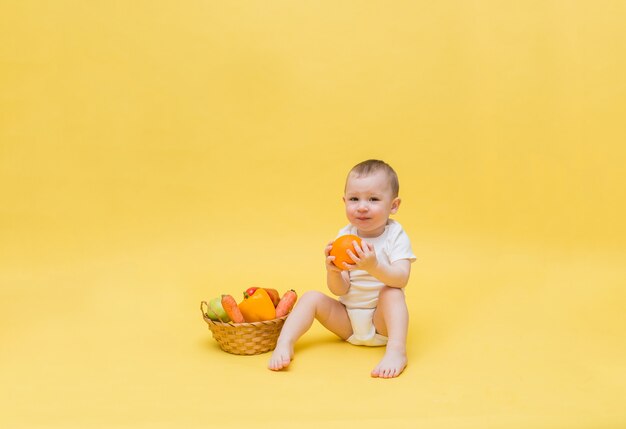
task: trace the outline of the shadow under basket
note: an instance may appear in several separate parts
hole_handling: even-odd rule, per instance
[[[216,321],[212,320],[208,317],[205,309],[209,307],[207,301],[202,301],[200,307],[204,319],[221,349],[229,353],[239,355],[254,355],[268,352],[272,350],[276,347],[277,340],[287,316],[266,321],[246,323],[237,323]]]

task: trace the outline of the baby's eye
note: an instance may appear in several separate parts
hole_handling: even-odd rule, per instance
[[[358,201],[358,198],[356,197],[351,197],[350,196],[349,201]]]
[[[372,197],[371,196],[370,201],[378,201],[381,200],[377,197]]]

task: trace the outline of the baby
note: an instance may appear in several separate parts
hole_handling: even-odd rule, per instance
[[[408,313],[403,289],[408,283],[411,265],[416,260],[408,237],[399,223],[389,218],[397,212],[401,201],[398,196],[399,185],[396,173],[388,164],[379,160],[366,160],[352,168],[347,177],[343,199],[349,224],[341,230],[338,235],[354,234],[362,239],[361,245],[354,243],[355,252],[347,251],[354,264],[344,263],[344,267],[338,268],[333,264],[334,256],[330,256],[332,241],[325,248],[328,289],[339,299],[332,298],[318,291],[305,292],[285,322],[268,366],[272,370],[281,370],[289,365],[294,354],[294,344],[311,326],[315,319],[332,332],[352,344],[368,346],[387,346],[382,359],[372,371],[370,376],[385,378],[398,377],[407,365],[406,344],[408,325]]]

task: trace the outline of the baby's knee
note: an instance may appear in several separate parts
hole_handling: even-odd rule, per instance
[[[302,302],[306,303],[315,304],[319,302],[323,299],[324,295],[323,293],[318,291],[311,290],[303,293],[303,294],[298,300],[301,304]]]
[[[298,299],[296,305],[301,310],[305,310],[314,312],[318,311],[324,298],[324,294],[318,291],[306,291]]]

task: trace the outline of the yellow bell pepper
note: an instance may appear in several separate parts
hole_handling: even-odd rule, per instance
[[[272,301],[268,293],[263,288],[258,288],[253,294],[245,297],[243,301],[239,304],[239,308],[246,322],[253,322],[276,319],[276,312]]]

